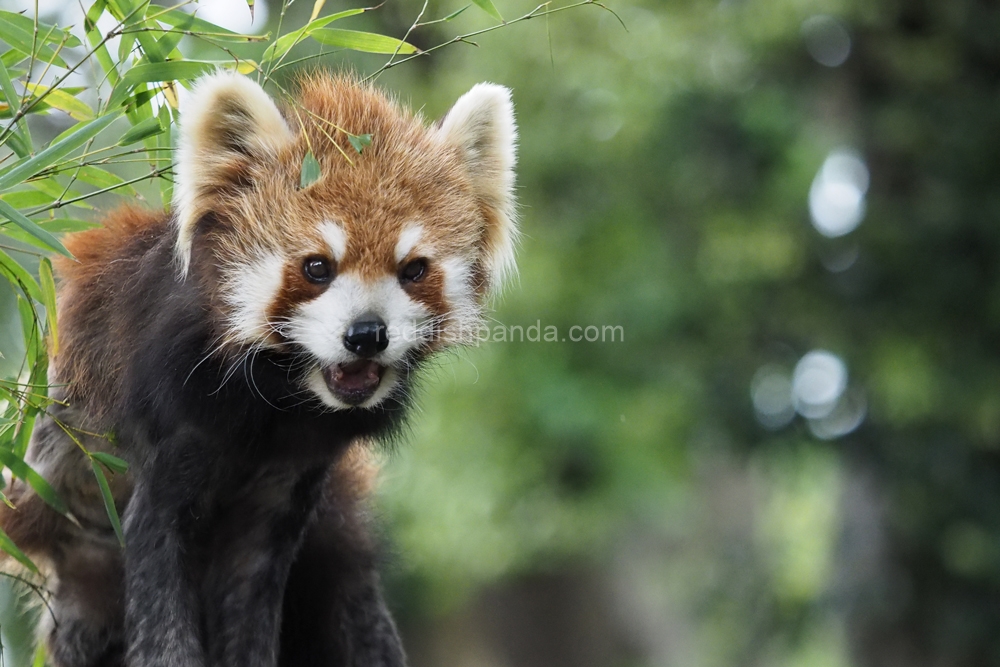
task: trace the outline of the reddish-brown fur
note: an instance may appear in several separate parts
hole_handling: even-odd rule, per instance
[[[33,556],[54,565],[59,585],[56,595],[68,634],[53,630],[49,645],[65,651],[56,664],[91,665],[103,651],[120,651],[126,625],[130,664],[147,664],[178,643],[162,630],[165,620],[188,619],[178,625],[195,655],[200,610],[186,607],[185,576],[175,567],[186,551],[166,553],[159,547],[168,533],[175,547],[216,525],[190,522],[218,519],[223,527],[201,549],[205,621],[214,623],[207,650],[237,653],[261,636],[276,643],[274,620],[281,605],[319,619],[306,654],[361,650],[373,638],[402,664],[398,638],[378,592],[373,543],[363,506],[378,473],[366,440],[395,432],[405,412],[412,371],[433,351],[449,343],[439,333],[452,322],[475,326],[486,293],[511,265],[515,235],[512,184],[516,134],[509,92],[499,86],[479,85],[434,129],[382,93],[349,77],[318,74],[301,78],[297,96],[279,111],[260,88],[242,77],[217,72],[200,83],[182,120],[174,212],[166,214],[126,206],[106,216],[103,227],[66,238],[74,258],[58,261],[61,349],[53,359],[52,376],[67,404],[53,406],[73,427],[86,427],[90,451],[115,451],[111,441],[94,434],[122,429],[122,455],[133,456],[133,472],[115,477],[112,488],[133,550],[122,559],[86,456],[69,442],[52,415],[46,417],[28,453],[81,519],[80,525],[61,518],[19,480],[8,491],[18,509],[0,508],[0,524]],[[272,593],[258,633],[217,604],[247,591]],[[377,352],[356,341],[384,317],[397,327],[419,329],[413,338],[393,332]],[[355,628],[359,645],[338,648],[323,623],[334,618]],[[300,188],[303,155],[313,153],[322,168],[318,180]],[[147,602],[161,576],[176,591],[154,606]],[[224,387],[233,368],[243,368],[246,387]],[[359,155],[348,136],[371,135],[371,144]],[[318,277],[309,271],[317,256],[329,267]],[[255,382],[254,367],[266,376],[268,395]],[[112,589],[127,601],[100,599],[101,591]],[[229,586],[240,575],[260,588]],[[339,559],[337,572],[328,571],[330,558]]]
[[[112,286],[127,285],[133,262],[141,261],[141,249],[150,247],[167,231],[168,219],[165,214],[132,207],[122,207],[104,217],[102,227],[65,236],[64,243],[75,259],[61,258],[56,260],[57,275],[60,279],[58,298],[58,320],[60,325],[61,349],[52,362],[54,382],[67,385],[67,398],[74,403],[86,406],[98,420],[103,414],[102,406],[112,405],[119,388],[120,367],[127,355],[117,353],[113,341],[127,341],[129,329],[134,325],[125,314],[111,308],[102,300]],[[94,345],[92,337],[99,337],[112,344]]]

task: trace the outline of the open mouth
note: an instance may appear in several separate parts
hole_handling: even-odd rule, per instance
[[[323,379],[331,392],[340,400],[349,405],[356,406],[362,404],[372,396],[379,387],[385,367],[371,360],[361,359],[345,364],[336,364],[322,368]]]

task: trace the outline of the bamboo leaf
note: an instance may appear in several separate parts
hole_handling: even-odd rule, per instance
[[[22,339],[25,345],[25,363],[34,371],[35,364],[39,361],[41,348],[39,342],[41,333],[37,324],[37,314],[34,308],[34,299],[30,299],[18,294],[16,299],[20,322],[22,329]],[[21,422],[31,420],[31,414],[23,413],[19,419],[18,426],[18,437],[26,433]]]
[[[46,188],[39,188],[35,187],[39,181],[28,182],[35,189],[25,190],[20,190],[0,195],[0,199],[6,202],[16,209],[20,210],[42,206],[48,206],[65,193],[66,199],[79,197],[80,193],[75,190],[66,190],[61,187],[58,193],[53,194]],[[74,205],[89,209],[93,207],[85,202],[81,201],[74,204]],[[45,182],[50,179],[40,179]],[[39,224],[32,220],[33,224]]]
[[[121,85],[115,89],[109,102],[109,107],[114,107],[123,104],[131,122],[135,123],[139,120],[152,117],[152,108],[148,103],[157,93],[157,89],[149,90],[145,84],[141,84],[134,96],[129,97],[129,86]]]
[[[13,151],[21,158],[24,158],[30,155],[31,149],[30,144],[23,139],[18,133],[11,133],[6,141],[6,145],[10,146]]]
[[[19,548],[16,545],[6,532],[0,529],[0,549],[12,557],[32,572],[36,574],[40,574],[38,569],[26,554]]]
[[[87,121],[94,118],[94,112],[87,104],[75,97],[66,88],[50,90],[49,87],[40,84],[26,83],[25,86],[32,92],[38,94],[46,93],[45,102],[50,106],[63,111],[78,121]]]
[[[48,258],[42,258],[39,264],[39,282],[43,299],[42,302],[45,307],[48,332],[51,343],[50,353],[54,355],[58,352],[58,333],[56,317],[56,291],[51,262]]]
[[[51,233],[58,234],[77,232],[95,228],[100,226],[99,224],[78,219],[66,218],[57,218],[39,222],[39,226]],[[0,231],[0,239],[6,238],[11,239],[37,247],[48,251],[48,247],[44,245],[34,237],[29,235],[18,228],[5,228]]]
[[[46,392],[48,379],[47,373],[48,369],[48,356],[45,352],[41,343],[41,339],[38,339],[38,355],[32,365],[29,375],[28,384],[36,388],[36,391]],[[15,442],[15,454],[23,458],[28,446],[31,434],[30,430],[24,430],[18,435],[18,439]],[[75,522],[75,518],[71,515],[66,516]]]
[[[0,87],[8,104],[11,116],[20,110],[20,99],[15,89],[6,65],[0,60]],[[14,128],[11,137],[15,140],[8,142],[17,155],[22,158],[29,154],[31,145],[29,130],[25,122]]]
[[[23,460],[24,454],[27,450],[29,444],[37,414],[36,410],[40,409],[29,405],[28,409],[23,411],[19,418],[15,436],[12,441],[10,449],[16,457]],[[35,386],[34,391],[45,392],[45,388]],[[45,363],[43,359],[40,364],[41,366]],[[34,369],[32,369],[32,375],[34,375]]]
[[[15,113],[20,110],[20,97],[17,93],[14,87],[7,67],[0,61],[0,90],[2,90],[3,94],[9,105]]]
[[[158,148],[169,149],[171,145],[171,114],[170,109],[166,106],[161,106],[159,113],[159,118],[161,126],[166,130],[146,142],[147,147],[151,147],[150,144]],[[173,180],[169,178],[159,178],[159,182],[161,198],[161,202],[166,208],[172,200],[173,196]],[[169,151],[158,151],[155,155],[169,155]],[[160,163],[153,163],[158,166]],[[151,158],[154,154],[150,154]]]
[[[23,190],[12,192],[8,192],[0,195],[0,199],[6,202],[16,209],[29,208],[49,204],[54,198],[44,192],[32,189],[33,190]]]
[[[25,112],[25,115],[42,113],[53,108],[45,100],[33,102],[30,109]],[[13,114],[6,104],[2,104],[0,107],[0,118],[12,118]]]
[[[126,66],[130,63],[129,57],[133,50],[136,40],[136,32],[123,32],[120,38],[117,56],[118,62]]]
[[[471,4],[466,5],[441,19],[439,21],[446,22],[450,22],[469,8]]]
[[[30,667],[46,667],[48,663],[48,651],[46,642],[38,642],[31,665]]]
[[[0,38],[13,48],[28,54],[32,52],[33,42],[35,49],[36,58],[43,62],[52,62],[59,67],[68,68],[67,64],[57,53],[53,48],[39,41],[34,43],[33,36],[33,30],[25,30],[16,23],[0,19]],[[45,35],[40,29],[40,35]],[[3,12],[9,15],[10,12]]]
[[[88,41],[95,50],[95,56],[101,68],[112,86],[117,85],[120,79],[117,68],[108,51],[106,45],[102,43],[103,36],[97,26],[97,22],[106,9],[106,0],[96,0],[87,12],[84,22]]]
[[[71,516],[68,507],[49,482],[32,468],[22,459],[9,450],[0,448],[0,463],[9,468],[14,475],[28,483],[38,496],[57,512],[67,517]]]
[[[75,173],[77,179],[86,183],[97,187],[102,190],[112,188],[120,185],[121,187],[116,190],[116,194],[135,197],[139,195],[132,185],[124,185],[126,181],[117,175],[99,167],[92,165],[86,165],[81,167]],[[42,224],[43,228],[50,229],[49,225]]]
[[[492,17],[502,22],[505,20],[503,18],[491,0],[472,0],[475,4]]]
[[[127,472],[128,468],[128,463],[122,459],[107,453],[94,451],[96,452],[91,452],[91,456],[103,464],[114,473],[119,474],[123,474]]]
[[[56,218],[39,223],[47,231],[57,234],[69,233],[96,228],[102,226],[98,223],[79,219],[67,218]]]
[[[310,149],[305,155],[302,163],[300,175],[300,187],[304,189],[319,179],[321,175],[321,170],[320,165]]]
[[[316,19],[322,10],[325,5],[326,0],[315,0],[313,6],[309,20],[310,22]]]
[[[178,80],[189,81],[220,67],[223,63],[188,60],[181,60],[158,63],[148,63],[139,65],[129,70],[122,78],[122,85],[131,86],[141,83],[172,81]]]
[[[56,219],[48,221],[42,225],[45,229],[57,233],[70,233],[79,231],[83,231],[100,227],[100,223],[77,219],[67,218],[56,218]]]
[[[53,176],[28,181],[27,185],[47,195],[49,201],[45,203],[51,202],[63,197],[69,198],[79,196],[78,192],[71,190],[67,191],[63,185]],[[1,197],[17,208],[23,208],[7,198],[7,196]],[[37,222],[41,227],[41,220]]]
[[[136,7],[130,0],[108,0],[108,8],[113,16],[122,24],[123,32],[133,35],[139,43],[143,55],[147,61],[156,63],[165,61],[167,54],[161,53],[152,31],[159,27],[155,22],[146,21],[146,12],[151,10],[153,6],[148,0],[140,0],[140,7]]]
[[[41,290],[37,283],[30,273],[19,264],[4,251],[0,248],[0,274],[6,274],[5,277],[22,289],[27,295],[38,302],[42,302]]]
[[[242,59],[237,64],[235,70],[241,74],[247,75],[259,70],[259,65],[254,60],[248,59]]]
[[[305,26],[278,38],[273,45],[266,50],[262,59],[262,64],[282,57],[293,47],[314,31],[334,21],[364,13],[368,9],[350,9],[311,21]]]
[[[48,42],[61,43],[64,39],[66,47],[75,48],[82,44],[80,39],[66,30],[38,21],[37,25],[39,38],[47,38]],[[0,10],[0,20],[14,25],[30,36],[35,28],[35,19],[23,14]]]
[[[148,137],[154,136],[163,132],[164,128],[161,124],[158,118],[149,118],[136,125],[126,132],[118,142],[117,145],[122,146],[126,146],[140,141]]]
[[[164,57],[164,59],[168,59],[176,57],[182,57],[180,53],[176,52],[176,48],[182,38],[194,22],[194,15],[187,14],[187,20],[178,22],[173,31],[164,31],[163,36],[156,41],[157,48]],[[150,4],[150,9],[154,6]]]
[[[174,9],[164,12],[157,5],[157,19],[175,28],[185,24],[190,20],[190,28],[185,28],[192,32],[211,36],[214,40],[239,42],[258,41],[268,38],[266,35],[253,35],[239,34],[180,10]]]
[[[110,521],[121,546],[124,547],[125,543],[118,512],[116,508],[111,490],[104,472],[96,460],[92,458],[91,463],[94,473],[99,485],[106,510]]]
[[[384,54],[390,54],[397,53],[405,55],[419,52],[416,47],[398,39],[374,33],[337,29],[322,28],[313,31],[310,36],[316,41],[326,45],[339,47],[362,52]]]
[[[71,256],[68,251],[57,238],[34,222],[29,219],[20,212],[5,201],[0,200],[0,214],[18,226],[24,231],[29,234],[42,243],[49,249],[67,256]]]
[[[12,404],[16,406],[19,402],[10,391],[6,389],[0,384],[0,400],[4,400],[8,402],[8,404]],[[2,482],[2,477],[0,477],[0,482]]]
[[[28,58],[29,55],[15,48],[11,48],[0,56],[0,61],[9,69],[22,62]]]
[[[5,190],[37,174],[85,143],[95,136],[117,118],[117,114],[113,112],[87,122],[78,125],[67,135],[55,142],[47,148],[31,158],[20,160],[0,176],[0,191]]]

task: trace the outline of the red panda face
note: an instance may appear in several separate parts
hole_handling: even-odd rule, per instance
[[[201,80],[182,110],[182,135],[175,194],[176,258],[185,280],[198,280],[209,293],[223,352],[248,354],[265,348],[301,358],[298,387],[331,408],[373,408],[397,391],[414,364],[436,350],[475,340],[486,296],[499,288],[512,263],[515,236],[513,174],[516,133],[508,90],[482,83],[463,96],[441,122],[431,128],[374,89],[346,78],[317,75],[303,81],[296,99],[282,113],[258,85],[239,75],[219,73]],[[308,150],[320,162],[320,178],[302,187],[301,166]],[[371,134],[371,145],[358,155],[346,135]]]

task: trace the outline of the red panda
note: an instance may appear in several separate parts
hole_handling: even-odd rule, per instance
[[[429,355],[475,336],[486,300],[512,270],[516,235],[514,184],[516,130],[509,90],[480,83],[432,127],[373,87],[344,76],[304,76],[293,99],[282,109],[250,78],[219,72],[199,81],[183,106],[172,212],[164,214],[129,207],[107,215],[103,227],[66,238],[75,260],[60,261],[58,304],[61,346],[52,363],[59,401],[37,427],[26,458],[63,496],[75,521],[56,514],[20,480],[8,490],[15,509],[0,509],[0,525],[51,574],[52,610],[44,635],[55,667],[256,665],[386,667],[406,664],[397,634],[381,596],[364,500],[371,478],[363,443],[394,436],[405,416],[414,375]],[[86,457],[73,438],[94,450],[113,451],[130,462],[129,473],[115,477],[113,490],[123,521],[125,548],[119,549]],[[315,155],[321,174],[313,183],[300,178],[307,152]],[[348,136],[371,134],[371,144],[358,154]],[[114,444],[96,434],[114,433]]]

